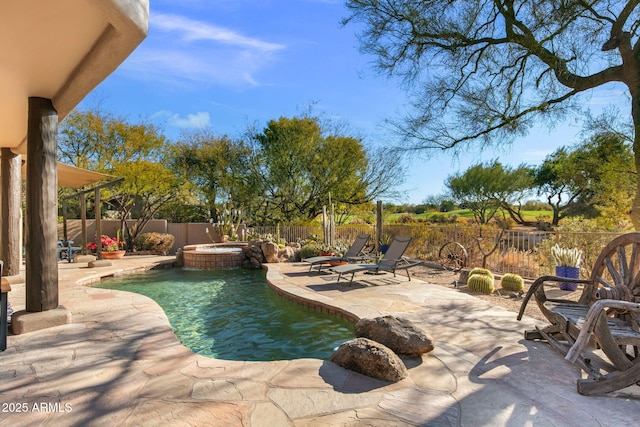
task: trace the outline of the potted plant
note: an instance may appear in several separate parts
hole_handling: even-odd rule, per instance
[[[384,254],[386,253],[393,240],[393,236],[386,234],[381,236],[380,243],[380,251]]]
[[[349,244],[341,241],[336,241],[332,247],[333,256],[339,257],[343,257],[346,252],[347,252],[349,248]],[[335,266],[347,264],[347,260],[336,260],[334,261],[330,261],[328,265]]]
[[[576,248],[564,248],[556,244],[551,249],[552,256],[555,263],[556,276],[568,278],[579,278],[579,268],[582,256],[582,251]],[[577,289],[577,283],[561,282],[559,286],[561,290],[574,291]]]
[[[334,256],[335,254],[335,250],[332,245],[326,244],[322,244],[320,248],[320,255],[323,256]]]
[[[119,239],[119,237],[112,238],[106,235],[102,235],[100,240],[102,251],[102,259],[120,259],[125,255],[126,251],[121,247],[124,247],[125,242]],[[93,252],[97,252],[97,245],[96,241],[91,243],[87,244],[87,248],[93,251]]]

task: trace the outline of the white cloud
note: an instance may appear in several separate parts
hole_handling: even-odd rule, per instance
[[[185,117],[181,117],[179,114],[164,110],[155,113],[152,117],[154,119],[159,119],[166,120],[167,124],[170,126],[181,128],[200,129],[206,128],[211,126],[210,116],[208,112],[200,112],[189,114]]]
[[[181,34],[183,40],[188,41],[192,41],[205,40],[218,42],[230,45],[254,49],[265,52],[270,52],[279,50],[285,47],[281,45],[267,42],[257,39],[244,36],[232,30],[217,26],[204,22],[190,19],[185,17],[169,14],[157,14],[153,16],[152,25],[161,31],[170,32],[176,32]]]
[[[123,65],[123,70],[133,77],[139,79],[159,81],[163,84],[183,88],[197,84],[199,88],[204,84],[216,84],[240,86],[260,86],[259,74],[275,60],[277,52],[281,51],[286,46],[246,36],[230,29],[217,26],[206,22],[170,14],[156,14],[151,16],[151,28],[148,37]]]

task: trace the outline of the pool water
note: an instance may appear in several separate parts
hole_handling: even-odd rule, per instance
[[[177,268],[115,278],[100,282],[96,287],[129,291],[144,295],[156,301],[163,309],[181,343],[196,353],[206,356],[229,360],[264,361],[309,358],[327,359],[342,342],[353,338],[353,325],[347,321],[300,306],[282,298],[267,286],[264,270],[235,269],[227,270],[189,270]]]

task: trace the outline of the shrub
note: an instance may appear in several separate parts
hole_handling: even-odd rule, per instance
[[[409,213],[403,213],[399,216],[398,221],[399,223],[404,224],[408,223],[412,223],[416,222],[416,221],[413,216]]]
[[[299,251],[299,255],[300,259],[303,259],[312,257],[319,256],[321,251],[321,246],[315,243],[308,243],[310,244],[303,245]]]
[[[447,215],[439,214],[434,214],[429,217],[429,221],[433,223],[440,224],[449,222],[449,219]]]
[[[498,228],[509,229],[513,228],[514,227],[516,223],[515,222],[512,218],[495,218],[495,223]]]
[[[478,274],[474,275],[470,276],[467,282],[467,287],[470,291],[475,292],[480,292],[485,294],[489,294],[493,293],[494,289],[494,278],[486,275]]]
[[[524,289],[524,281],[522,277],[516,274],[511,273],[507,273],[502,276],[500,283],[501,288],[510,291],[520,291]]]
[[[153,232],[143,233],[138,236],[136,240],[136,245],[139,250],[144,250],[159,255],[166,255],[173,245],[175,240],[173,235],[169,234]]]

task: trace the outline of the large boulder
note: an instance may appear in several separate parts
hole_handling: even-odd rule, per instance
[[[342,367],[362,374],[371,377],[386,381],[395,382],[399,381],[407,377],[408,373],[407,368],[399,357],[389,348],[381,344],[366,338],[357,338],[341,344],[331,357],[330,361]]]
[[[279,248],[278,253],[278,258],[279,262],[285,262],[291,260],[295,260],[295,256],[296,256],[294,248],[290,246],[286,246],[283,248]]]
[[[385,316],[372,319],[362,319],[357,322],[355,326],[355,333],[356,337],[363,337],[380,343],[391,349],[397,354],[412,355],[419,355],[433,351],[435,344],[433,338],[409,321],[409,320],[392,316]]]
[[[254,243],[250,245],[246,249],[245,253],[248,259],[254,258],[259,264],[260,264],[266,261],[263,254],[260,243]]]
[[[279,248],[277,244],[270,241],[266,241],[261,243],[260,247],[262,250],[265,259],[267,263],[275,263],[279,262],[278,257]]]

